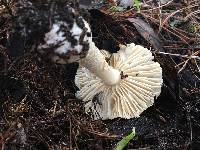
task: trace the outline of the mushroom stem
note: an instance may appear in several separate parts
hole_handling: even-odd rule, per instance
[[[119,83],[121,79],[120,71],[116,69],[115,69],[106,62],[105,57],[95,45],[94,42],[90,42],[89,45],[90,47],[88,53],[86,57],[82,59],[81,60],[80,64],[86,68],[91,72],[101,79],[106,85],[115,85]]]

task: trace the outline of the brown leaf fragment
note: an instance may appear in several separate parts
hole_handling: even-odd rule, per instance
[[[155,49],[159,51],[164,52],[163,46],[161,41],[150,25],[146,22],[140,18],[128,18],[127,20],[131,22],[135,27],[141,36],[153,46],[154,48]]]

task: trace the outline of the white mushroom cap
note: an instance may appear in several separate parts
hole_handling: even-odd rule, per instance
[[[96,76],[84,67],[79,67],[75,80],[76,84],[80,90],[76,94],[77,97],[81,99],[85,102],[85,112],[93,112],[94,119],[113,119],[119,117],[129,119],[129,118],[138,117],[145,110],[149,107],[153,105],[154,101],[154,97],[158,97],[161,91],[161,87],[163,82],[162,77],[162,69],[158,63],[153,61],[154,58],[149,50],[139,45],[131,43],[126,46],[122,45],[120,46],[120,50],[112,55],[105,51],[101,51],[105,58],[111,58],[108,62],[110,66],[123,72],[122,78],[119,84],[113,85],[106,85],[100,78]]]

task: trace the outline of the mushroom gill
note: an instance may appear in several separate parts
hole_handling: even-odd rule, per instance
[[[94,119],[113,119],[119,117],[129,119],[129,118],[138,117],[145,110],[149,107],[153,105],[154,101],[154,97],[159,96],[163,80],[162,79],[162,70],[159,63],[153,61],[154,58],[149,50],[139,45],[131,44],[124,45],[120,45],[120,50],[112,55],[105,51],[101,50],[102,57],[103,55],[104,60],[108,59],[108,64],[112,67],[120,72],[120,81],[114,84],[110,85],[105,83],[102,78],[100,78],[92,72],[87,69],[84,65],[80,65],[75,78],[75,82],[78,87],[81,91],[77,91],[76,96],[81,99],[85,102],[85,112],[92,112]],[[109,79],[115,78],[115,77],[107,75]]]

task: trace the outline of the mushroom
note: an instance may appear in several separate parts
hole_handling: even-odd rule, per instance
[[[120,45],[120,49],[117,53],[111,54],[104,50],[99,51],[93,42],[90,42],[90,46],[89,51],[86,57],[80,60],[80,66],[78,70],[75,78],[75,82],[77,86],[80,90],[76,94],[77,98],[82,99],[85,103],[85,112],[92,112],[94,119],[113,119],[119,117],[129,119],[129,118],[138,117],[145,110],[149,107],[153,105],[154,101],[154,97],[158,97],[161,91],[162,81],[162,70],[159,63],[153,61],[154,58],[149,50],[139,45],[131,44],[124,45]]]
[[[154,103],[154,97],[157,97],[160,93],[163,80],[162,79],[162,70],[159,63],[153,61],[154,58],[149,50],[139,45],[132,44],[120,45],[120,49],[117,53],[111,54],[104,50],[99,50],[92,41],[91,30],[86,20],[78,14],[77,10],[69,7],[64,11],[67,11],[68,16],[66,20],[55,19],[52,24],[49,30],[45,35],[43,43],[39,44],[38,49],[41,53],[48,54],[54,62],[64,64],[78,61],[80,64],[74,81],[79,89],[76,94],[77,98],[83,99],[86,113],[92,112],[94,119],[111,119],[119,117],[130,119],[128,118],[138,117],[146,109]]]

